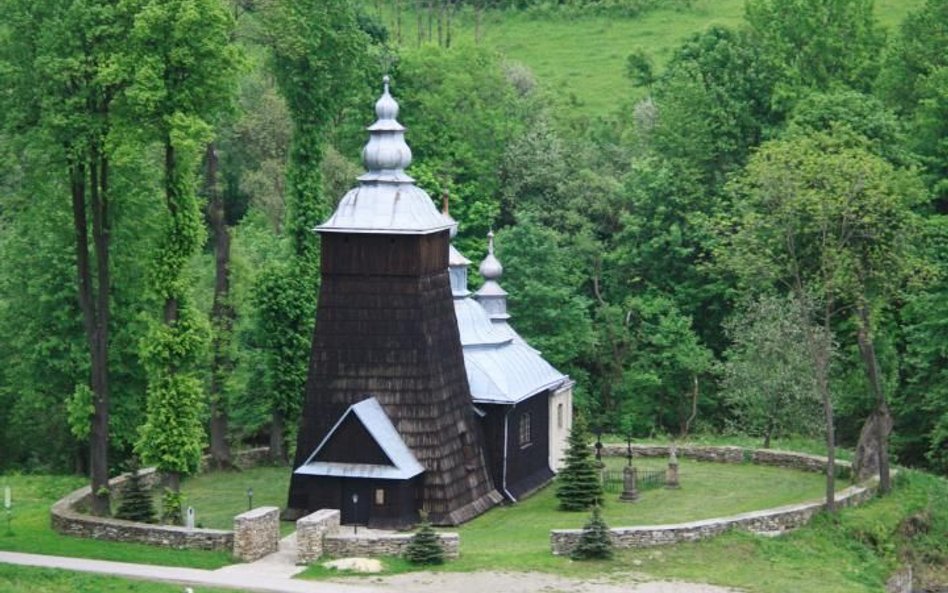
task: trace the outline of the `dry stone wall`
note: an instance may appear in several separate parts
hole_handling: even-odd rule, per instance
[[[780,532],[802,526],[825,507],[823,502],[811,502],[686,523],[650,526],[619,527],[610,529],[610,537],[617,548],[633,548],[666,545],[709,538],[734,528],[758,532]],[[799,453],[767,450],[746,450],[740,447],[682,446],[677,449],[678,456],[704,461],[738,463],[749,460],[755,463],[805,471],[826,471],[827,458]],[[582,531],[578,529],[551,530],[551,548],[554,555],[568,555],[579,541]],[[859,505],[874,494],[874,485],[856,485],[836,493],[837,506]],[[669,454],[669,445],[633,445],[633,452],[640,457],[663,457]],[[601,453],[605,456],[624,456],[628,453],[625,445],[604,445]],[[850,468],[849,462],[837,461],[837,465],[845,470]]]
[[[251,562],[274,552],[278,550],[280,536],[279,523],[279,511],[277,507],[268,506],[256,508],[236,516],[234,520],[233,554],[239,560],[246,562]]]
[[[110,518],[96,517],[81,513],[75,509],[88,506],[91,495],[91,488],[87,486],[68,495],[54,504],[51,510],[51,521],[53,529],[61,534],[94,539],[142,543],[166,547],[212,550],[230,550],[233,545],[233,533],[229,531],[205,529],[189,529],[185,527],[152,525]],[[153,469],[141,471],[145,483],[152,485],[158,482],[158,475]],[[123,484],[127,478],[126,474],[110,481],[110,486],[113,490]]]
[[[307,564],[323,556],[323,545],[324,537],[338,532],[340,525],[340,511],[335,509],[322,509],[298,519],[296,524],[298,564]]]
[[[361,533],[357,535],[346,533],[337,533],[325,536],[323,543],[323,554],[331,558],[337,558],[365,556],[402,556],[413,534],[407,533]],[[439,538],[445,557],[450,559],[459,557],[460,539],[458,533],[438,533]]]
[[[71,493],[54,504],[51,509],[51,525],[58,533],[84,538],[149,544],[163,547],[231,551],[234,546],[234,531],[159,525],[153,525],[110,518],[96,517],[80,511],[89,508],[91,497],[91,488],[86,486]],[[240,467],[250,467],[267,457],[268,447],[239,451],[235,456],[235,463]],[[139,473],[145,486],[151,489],[161,484],[161,475],[153,468],[144,468]],[[120,492],[128,478],[128,474],[123,474],[108,481],[111,492]]]

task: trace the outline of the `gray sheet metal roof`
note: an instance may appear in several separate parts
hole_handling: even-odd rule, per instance
[[[554,388],[567,381],[568,377],[559,372],[543,359],[539,352],[527,345],[522,339],[506,322],[507,315],[492,317],[481,303],[470,297],[466,286],[459,286],[462,279],[466,280],[466,274],[461,274],[471,262],[451,247],[451,269],[453,284],[455,310],[469,384],[473,401],[479,403],[514,404],[545,390]]]
[[[519,402],[547,389],[553,389],[566,381],[567,377],[555,369],[541,357],[537,351],[523,343],[510,342],[500,347],[473,346],[464,348],[464,360],[473,399],[475,403],[492,403],[511,404]]]
[[[363,162],[368,172],[359,177],[360,185],[346,194],[331,217],[314,230],[321,232],[371,233],[376,234],[427,234],[450,229],[455,223],[440,213],[426,192],[414,185],[414,180],[404,172],[411,162],[411,151],[404,138],[405,128],[397,122],[398,104],[389,93],[389,81],[387,75],[384,79],[384,93],[375,105],[378,120],[367,128],[371,136],[363,150]]]
[[[320,444],[309,457],[294,473],[305,475],[351,478],[403,479],[409,479],[425,471],[423,466],[418,462],[393,425],[384,410],[375,397],[371,397],[351,406],[339,419]],[[320,450],[327,444],[341,424],[350,414],[354,414],[363,425],[388,458],[392,461],[392,465],[367,464],[313,461]]]

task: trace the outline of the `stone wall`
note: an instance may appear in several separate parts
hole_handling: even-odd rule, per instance
[[[324,536],[333,534],[338,532],[340,525],[340,511],[335,509],[322,509],[303,517],[296,521],[297,546],[297,564],[307,564],[323,556],[323,544]]]
[[[707,461],[733,463],[741,463],[745,461],[745,452],[741,447],[731,446],[717,446],[683,445],[677,448],[677,454],[679,458],[687,458],[702,461]],[[637,457],[668,457],[670,445],[648,445],[632,444],[633,454]],[[608,457],[625,457],[627,453],[627,446],[619,444],[604,444],[600,455]]]
[[[142,543],[164,547],[232,551],[234,543],[233,531],[144,524],[111,518],[96,517],[83,512],[90,506],[91,486],[84,486],[56,502],[51,509],[51,524],[54,530],[61,534],[100,540]],[[241,467],[251,467],[267,457],[269,449],[265,447],[238,452],[234,457],[235,464]],[[161,482],[161,474],[154,468],[144,468],[139,473],[145,486],[151,488],[159,486]],[[118,494],[128,478],[128,474],[123,474],[109,481],[110,491]]]
[[[91,495],[91,488],[87,486],[73,492],[55,503],[51,510],[51,523],[54,530],[61,534],[94,539],[142,543],[166,547],[214,550],[231,550],[233,545],[233,533],[228,531],[205,529],[189,529],[185,527],[152,525],[110,518],[103,518],[81,513],[75,509],[88,506]],[[143,482],[151,486],[158,482],[158,474],[151,468],[142,471]],[[110,487],[114,490],[125,482],[127,474],[110,480]]]
[[[234,520],[233,554],[239,560],[246,562],[251,562],[277,551],[279,546],[280,533],[279,524],[279,508],[269,506],[256,508],[236,516]]]
[[[812,502],[687,523],[652,526],[620,527],[611,529],[611,538],[618,548],[646,547],[671,544],[709,538],[733,528],[766,532],[780,532],[803,525],[824,508],[823,502]],[[754,463],[805,471],[826,472],[827,458],[801,453],[760,449],[747,449],[731,446],[696,446],[686,445],[678,447],[678,456],[703,461],[738,463],[748,460]],[[551,530],[551,547],[554,554],[569,554],[578,541],[582,530]],[[836,493],[837,506],[858,505],[874,495],[875,486],[865,485],[851,487]],[[634,455],[641,457],[665,457],[669,455],[670,445],[632,445]],[[627,456],[627,445],[609,444],[602,447],[602,456]],[[850,470],[849,462],[836,460],[836,466],[847,475]]]
[[[760,532],[779,532],[802,526],[825,507],[822,502],[811,502],[740,514],[731,516],[677,524],[612,528],[610,532],[614,545],[619,548],[634,548],[666,545],[709,538],[734,528]],[[568,555],[579,541],[582,531],[578,529],[551,530],[551,548],[554,555]],[[872,495],[872,489],[865,486],[852,486],[836,494],[837,505],[845,506],[862,502]]]
[[[913,571],[910,565],[894,573],[885,583],[885,593],[913,593]]]
[[[396,534],[379,532],[354,534],[349,532],[327,535],[323,540],[323,555],[334,558],[369,556],[402,556],[413,534],[401,533]],[[438,533],[440,542],[446,558],[452,559],[459,556],[460,539],[458,533]]]

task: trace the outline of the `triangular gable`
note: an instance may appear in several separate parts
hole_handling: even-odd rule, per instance
[[[310,456],[294,473],[298,474],[320,476],[395,479],[408,479],[425,471],[400,436],[376,398],[371,397],[349,407]],[[357,447],[352,447],[352,439],[361,436],[366,439]]]

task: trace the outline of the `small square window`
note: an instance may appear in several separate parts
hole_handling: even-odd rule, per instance
[[[385,489],[376,489],[374,499],[375,505],[385,505]]]

